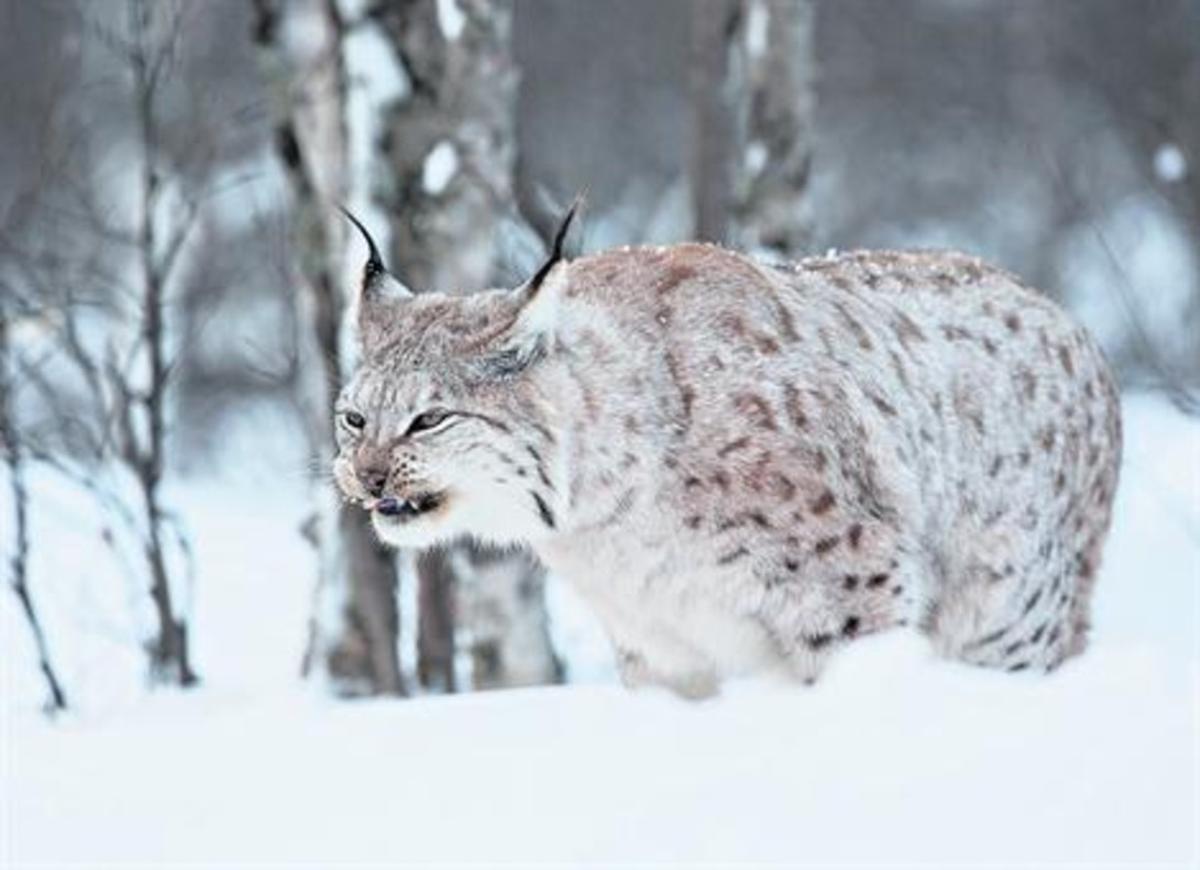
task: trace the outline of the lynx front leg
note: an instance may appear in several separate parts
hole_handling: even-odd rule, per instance
[[[633,689],[640,688],[650,682],[650,674],[644,658],[641,654],[626,648],[617,648],[616,653],[616,658],[619,677],[626,688]]]
[[[650,665],[644,653],[620,646],[617,651],[618,671],[623,684],[628,688],[634,689],[646,686],[662,686],[689,700],[700,700],[714,696],[719,692],[720,682],[714,667],[698,661],[690,666],[681,668],[677,664],[669,669]]]
[[[709,668],[664,677],[663,685],[681,697],[687,700],[702,700],[716,696],[720,690],[720,680],[713,669]]]
[[[804,685],[813,685],[823,672],[837,641],[829,634],[789,636],[785,637],[772,631],[774,643],[782,665],[782,672],[788,677]]]
[[[873,557],[860,560],[846,560],[811,573],[796,582],[770,586],[764,596],[760,619],[782,661],[786,674],[809,686],[819,678],[833,653],[861,636],[916,622],[924,607],[924,571],[918,560],[898,554],[894,557]]]
[[[660,573],[651,582],[639,565],[651,561],[649,557],[640,558],[628,551],[629,539],[623,538],[616,544],[588,547],[585,557],[566,559],[574,554],[550,551],[542,556],[554,570],[570,579],[598,616],[612,645],[620,678],[626,687],[662,686],[685,698],[701,700],[719,692],[720,674],[713,660],[704,650],[703,637],[688,631],[690,608],[682,591],[692,588],[685,578]],[[606,566],[603,572],[594,571],[597,563]],[[604,560],[594,556],[598,552],[605,554]]]

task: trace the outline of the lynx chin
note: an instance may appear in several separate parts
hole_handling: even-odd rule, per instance
[[[461,296],[412,293],[386,270],[371,238],[357,312],[362,362],[338,400],[336,479],[345,497],[363,505],[384,542],[418,548],[466,535],[503,545],[528,544],[554,574],[575,585],[607,626],[626,684],[658,683],[692,698],[713,694],[724,676],[770,668],[812,682],[835,650],[859,637],[898,626],[916,627],[946,657],[1011,671],[1052,669],[1085,647],[1089,606],[1117,480],[1122,428],[1114,380],[1094,342],[1059,307],[1009,274],[960,253],[867,251],[769,265],[709,244],[622,248],[567,261],[560,254],[569,214],[546,264],[522,287]]]

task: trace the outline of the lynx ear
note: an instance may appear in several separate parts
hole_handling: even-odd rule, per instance
[[[359,340],[364,348],[370,348],[385,332],[395,308],[396,303],[413,298],[413,292],[392,276],[379,253],[379,247],[358,218],[340,206],[342,213],[361,235],[367,245],[367,261],[362,268],[362,277],[359,283],[358,312]]]
[[[581,192],[574,200],[561,220],[553,238],[551,248],[545,261],[529,281],[516,291],[524,296],[522,303],[527,304],[537,296],[542,286],[556,265],[562,261],[564,243],[576,215],[583,203],[584,197]]]
[[[497,346],[482,358],[485,374],[491,377],[507,377],[520,373],[543,357],[551,345],[561,301],[567,290],[569,268],[563,257],[563,244],[582,199],[577,198],[562,219],[553,239],[551,249],[545,261],[530,280],[513,292],[517,306],[516,318]]]
[[[389,272],[384,263],[376,243],[365,227],[353,214],[343,207],[339,207],[343,214],[359,232],[368,246],[368,258],[363,268],[360,289],[360,294],[364,300],[385,296],[393,298],[405,298],[413,296],[412,291]]]
[[[531,297],[527,292],[531,287],[520,288],[517,292],[525,294],[513,324],[483,358],[484,372],[491,377],[505,377],[517,374],[541,359],[552,346],[561,300],[567,289],[569,268],[566,262],[551,266]]]

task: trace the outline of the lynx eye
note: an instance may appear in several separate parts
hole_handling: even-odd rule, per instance
[[[365,426],[366,421],[364,416],[360,413],[355,411],[346,411],[342,417],[347,426],[355,430],[362,430]]]
[[[430,410],[422,413],[416,416],[412,421],[408,429],[408,434],[413,434],[435,428],[452,415],[448,411],[440,410]]]

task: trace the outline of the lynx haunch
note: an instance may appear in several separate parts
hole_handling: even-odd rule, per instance
[[[466,535],[501,544],[528,544],[554,574],[575,585],[607,626],[626,683],[660,683],[693,698],[715,692],[725,675],[772,668],[811,682],[834,651],[860,636],[907,624],[925,633],[943,656],[1008,670],[1051,669],[1084,647],[1090,598],[1116,486],[1121,437],[1118,399],[1111,374],[1092,340],[1060,308],[1007,273],[959,253],[868,251],[769,265],[709,244],[622,248],[565,261],[559,254],[567,217],[549,261],[525,286],[470,295],[413,294],[386,271],[372,242],[359,302],[360,367],[339,398],[335,476],[344,495],[365,507],[383,541],[420,548]]]

